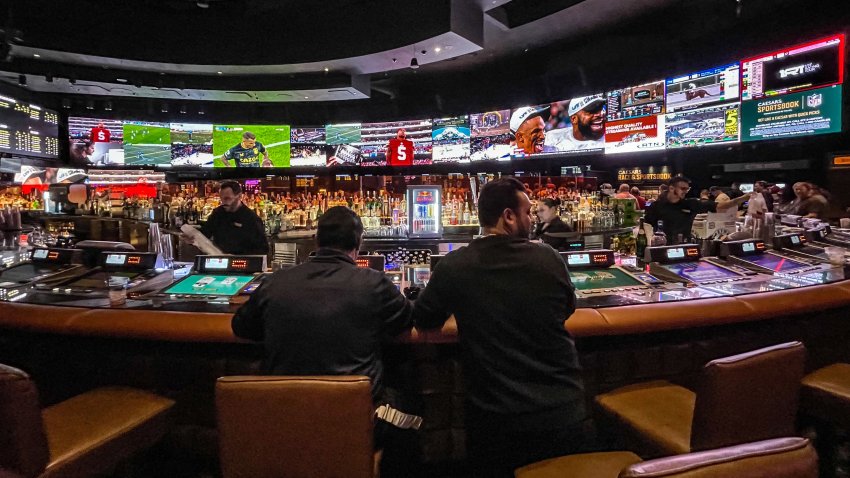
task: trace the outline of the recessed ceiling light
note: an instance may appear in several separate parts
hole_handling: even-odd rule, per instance
[[[35,58],[40,58],[41,55],[37,53],[34,53],[33,56]]]
[[[309,99],[309,96],[304,96],[304,99]]]
[[[329,72],[329,68],[327,67],[325,67],[324,70],[324,72]]]
[[[121,78],[116,78],[116,81],[120,83],[127,83],[128,81],[127,79]]]
[[[438,46],[434,48],[434,51],[437,53],[439,53],[443,50]]]
[[[217,71],[216,73],[219,75],[222,75],[223,74],[222,71]]]

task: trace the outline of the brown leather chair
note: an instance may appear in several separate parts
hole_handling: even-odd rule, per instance
[[[807,415],[812,416],[826,423],[831,423],[844,428],[850,428],[850,364],[844,363],[837,363],[817,370],[809,374],[802,379],[801,400],[801,412]]]
[[[234,376],[219,378],[216,385],[216,403],[222,477],[333,477],[370,478],[375,475],[378,461],[373,449],[373,423],[374,409],[369,378],[364,376]]]
[[[644,456],[668,456],[791,435],[795,434],[795,420],[805,359],[805,349],[801,342],[791,342],[711,361],[704,367],[695,392],[665,381],[656,381],[628,386],[597,396],[596,402],[604,417],[624,432],[630,449],[634,449]]]
[[[120,462],[155,443],[169,429],[168,411],[175,403],[171,400],[139,390],[125,388],[102,388],[87,392],[42,410],[40,409],[36,387],[27,374],[17,369],[0,364],[0,468],[27,477],[71,477],[94,476],[111,470]]]
[[[711,450],[680,455],[641,462],[636,456],[623,452],[595,453],[566,456],[536,463],[516,470],[515,478],[729,478],[818,478],[818,457],[807,439],[793,437],[774,439]],[[620,461],[626,464],[618,467]]]

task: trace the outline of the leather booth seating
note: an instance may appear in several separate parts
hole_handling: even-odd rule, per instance
[[[515,478],[737,478],[818,478],[818,458],[809,441],[803,438],[790,437],[768,440],[640,462],[636,456],[626,452],[595,453],[566,456],[535,463],[516,470]]]
[[[703,369],[695,391],[664,381],[655,381],[623,387],[596,397],[596,402],[604,418],[616,428],[623,431],[628,447],[647,457],[676,455],[795,434],[795,421],[799,398],[800,382],[803,376],[805,361],[805,349],[801,342],[790,342],[711,361]]]
[[[165,434],[169,426],[168,412],[175,403],[171,400],[136,389],[112,387],[92,390],[41,410],[36,387],[28,375],[20,370],[0,364],[0,468],[27,478],[36,477],[72,477],[93,476],[108,472],[125,459],[155,443]]]
[[[219,439],[222,477],[271,477],[306,478],[337,477],[364,478],[376,476],[379,457],[373,450],[373,423],[374,409],[369,378],[364,376],[233,376],[219,378],[216,384],[215,396]]]
[[[801,399],[801,411],[824,422],[834,424],[850,430],[850,364],[844,363],[837,363],[817,370],[804,377],[802,382]]]

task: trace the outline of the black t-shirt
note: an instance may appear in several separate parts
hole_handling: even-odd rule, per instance
[[[214,244],[226,254],[268,254],[268,245],[262,220],[248,207],[243,204],[233,213],[226,211],[223,206],[219,206],[211,213],[206,222],[201,228],[201,232],[206,236],[211,239]]]
[[[683,240],[689,240],[694,219],[697,214],[717,211],[717,203],[710,201],[704,201],[697,198],[686,198],[676,203],[672,203],[662,197],[646,208],[645,222],[649,223],[657,230],[658,219],[663,221],[663,231],[667,236],[669,240],[675,240],[678,234],[682,234]]]

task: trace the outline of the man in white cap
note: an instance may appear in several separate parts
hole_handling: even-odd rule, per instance
[[[510,121],[510,131],[514,137],[515,151],[515,155],[524,155],[537,154],[547,152],[557,152],[554,148],[544,145],[546,137],[545,128],[545,123],[542,115],[547,114],[549,108],[537,108],[528,106],[528,107],[517,108],[512,114]]]
[[[568,151],[604,148],[604,136],[605,98],[601,95],[593,95],[573,99],[569,102],[568,111],[571,127],[549,131],[546,140],[546,145],[552,146],[558,151]]]

